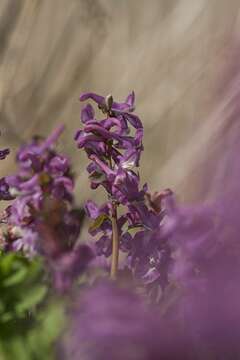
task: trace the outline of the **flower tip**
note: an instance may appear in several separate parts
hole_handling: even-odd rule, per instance
[[[85,101],[86,97],[85,94],[81,94],[79,98],[79,101]]]
[[[84,101],[90,98],[94,98],[95,96],[94,95],[96,94],[92,93],[86,92],[88,93],[82,93],[79,98],[80,101]]]
[[[126,99],[126,103],[132,107],[131,111],[132,110],[133,112],[134,108],[135,98],[135,93],[133,89],[129,94]]]

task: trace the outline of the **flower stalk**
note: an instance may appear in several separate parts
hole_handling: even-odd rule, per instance
[[[118,267],[119,251],[119,237],[117,221],[117,206],[114,202],[112,205],[113,209],[112,210],[112,252],[111,265],[111,269],[110,276],[113,280],[117,278]]]

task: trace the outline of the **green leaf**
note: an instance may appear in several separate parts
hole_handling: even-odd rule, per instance
[[[4,287],[7,287],[16,285],[24,281],[28,273],[28,272],[27,268],[23,267],[22,267],[13,274],[3,281],[3,283],[2,283]]]
[[[45,296],[47,292],[47,288],[45,286],[41,286],[41,285],[33,288],[23,294],[24,296],[24,300],[18,304],[17,304],[15,310],[16,308],[17,313],[20,313],[27,310],[30,310],[41,302]]]
[[[14,259],[16,259],[16,255],[13,253],[9,253],[11,254],[4,255],[2,254],[0,258],[0,273],[7,274],[11,269]]]

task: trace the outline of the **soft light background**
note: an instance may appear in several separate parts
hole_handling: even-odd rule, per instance
[[[149,182],[153,190],[172,187],[183,201],[209,197],[216,183],[225,171],[219,153],[222,146],[231,147],[230,129],[236,136],[237,126],[234,131],[228,126],[232,103],[238,89],[226,79],[226,91],[218,91],[225,86],[223,74],[236,55],[233,50],[238,38],[240,0],[52,0],[0,0],[0,127],[2,131],[0,146],[8,145],[13,149],[10,159],[0,163],[2,176],[13,170],[14,150],[25,140],[35,133],[46,134],[59,123],[66,123],[67,130],[59,147],[72,156],[77,179],[77,194],[79,202],[91,196],[85,170],[86,158],[84,153],[77,151],[72,139],[79,124],[80,104],[78,100],[80,93],[89,90],[102,94],[112,93],[115,98],[121,100],[134,88],[137,98],[137,112],[142,119],[145,127],[145,150],[142,161],[142,179]],[[209,180],[207,186],[203,186],[200,178],[207,173]]]

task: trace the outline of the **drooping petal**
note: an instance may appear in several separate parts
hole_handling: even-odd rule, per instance
[[[102,96],[98,95],[94,93],[83,93],[80,97],[80,101],[85,101],[89,99],[91,99],[97,103],[99,105],[103,105],[105,102],[105,98]]]
[[[89,122],[90,121],[94,119],[94,115],[95,115],[93,107],[89,104],[85,105],[87,106],[84,106],[81,112],[81,120],[83,124],[84,122],[84,124]]]

